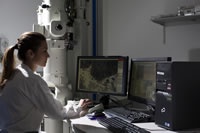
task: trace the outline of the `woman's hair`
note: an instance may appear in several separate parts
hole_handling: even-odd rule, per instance
[[[24,61],[26,60],[26,52],[29,50],[33,50],[31,51],[36,52],[40,46],[42,41],[44,41],[46,40],[45,36],[40,33],[36,32],[25,32],[18,38],[18,42],[13,46],[9,48],[6,50],[2,59],[2,66],[3,68],[1,77],[0,82],[0,88],[2,89],[5,84],[5,83],[12,75],[15,68],[15,64],[14,51],[16,48],[18,51],[17,55],[19,59],[19,60]]]

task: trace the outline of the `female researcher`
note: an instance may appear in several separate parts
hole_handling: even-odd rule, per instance
[[[46,82],[38,75],[35,72],[38,66],[45,67],[49,55],[47,51],[48,47],[47,46],[46,38],[42,34],[35,32],[25,32],[19,37],[17,44],[7,50],[4,55],[2,62],[3,68],[2,76],[0,82],[1,87],[0,90],[0,126],[1,132],[5,131],[9,133],[21,133],[33,131],[38,131],[40,127],[40,124],[43,118],[44,114],[54,119],[66,119],[80,117],[81,111],[87,111],[87,106],[92,102],[88,99],[81,99],[77,107],[75,108],[67,108],[67,106],[63,107],[59,101],[55,99],[50,91]],[[14,51],[18,49],[18,58],[23,62],[15,68],[14,57]]]

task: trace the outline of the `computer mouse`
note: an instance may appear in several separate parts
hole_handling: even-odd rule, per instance
[[[102,112],[94,112],[93,115],[93,117],[101,117],[106,115]]]
[[[102,103],[101,103],[99,104],[98,104],[88,110],[88,113],[99,112],[100,112],[104,111],[104,107]]]

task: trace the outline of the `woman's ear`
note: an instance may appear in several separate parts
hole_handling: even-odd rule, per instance
[[[29,49],[26,53],[26,58],[28,59],[32,59],[34,56],[35,55],[33,51]]]

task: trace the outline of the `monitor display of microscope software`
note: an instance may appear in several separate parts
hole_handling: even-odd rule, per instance
[[[155,105],[155,101],[156,83],[156,63],[160,61],[171,61],[171,57],[153,57],[151,58],[141,58],[131,59],[130,74],[128,95],[128,99],[133,100],[137,102],[146,104],[151,105]]]
[[[103,94],[122,95],[122,96],[127,95],[127,85],[128,65],[128,57],[126,56],[78,56],[77,61],[77,71],[76,90],[78,91],[85,92],[89,92],[99,94],[97,93]]]

